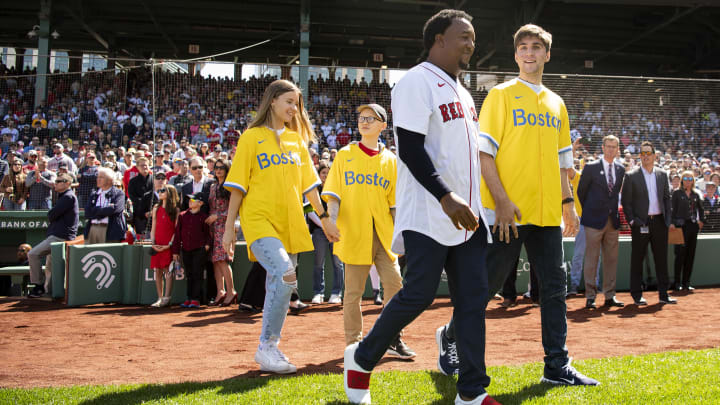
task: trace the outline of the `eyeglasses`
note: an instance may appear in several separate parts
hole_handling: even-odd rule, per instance
[[[359,116],[358,118],[358,122],[363,123],[367,123],[371,124],[376,121],[378,121],[382,122],[381,120],[376,117],[372,116]]]
[[[650,151],[641,151],[640,154],[642,156],[649,156],[654,154],[654,152]]]
[[[12,167],[13,166],[22,166],[22,164],[18,163],[13,163]]]
[[[65,183],[68,181],[64,180],[56,180],[55,183],[58,184]]]
[[[694,179],[691,177],[682,177],[682,180],[687,181],[691,181]]]
[[[165,193],[167,192],[167,188],[162,188],[158,190],[158,193]]]
[[[227,170],[226,166],[222,165],[215,165],[214,168],[216,170],[220,169],[221,170]]]
[[[202,169],[204,167],[202,166],[192,166],[191,169],[194,170]]]
[[[202,200],[191,198],[188,200],[191,202],[198,202]]]

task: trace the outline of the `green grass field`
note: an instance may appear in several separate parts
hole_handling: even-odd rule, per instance
[[[519,366],[490,367],[489,373],[493,380],[489,390],[490,394],[504,404],[720,404],[720,348],[706,350],[674,352],[583,361],[574,363],[579,370],[601,381],[602,386],[582,388],[554,387],[539,383],[543,364],[536,363]],[[0,404],[129,404],[152,403],[189,404],[335,404],[347,403],[342,386],[342,374],[324,374],[273,378],[237,379],[197,383],[132,385],[112,386],[81,386],[64,388],[14,389],[0,389]],[[371,391],[374,404],[452,404],[455,396],[455,379],[433,371],[412,372],[382,372],[374,374],[371,381]]]

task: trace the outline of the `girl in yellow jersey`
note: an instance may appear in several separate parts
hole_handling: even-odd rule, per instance
[[[277,80],[269,85],[265,91],[255,119],[240,137],[232,165],[224,185],[231,193],[223,243],[224,248],[232,258],[236,237],[234,222],[239,214],[251,261],[258,261],[267,271],[266,289],[260,345],[255,355],[255,361],[260,364],[261,370],[284,374],[296,372],[296,368],[278,348],[282,328],[288,309],[291,293],[297,286],[295,271],[298,253],[314,249],[304,217],[303,196],[307,198],[318,213],[330,242],[338,241],[339,235],[337,229],[329,220],[316,189],[320,182],[308,152],[308,144],[315,137],[304,109],[300,90],[289,81]]]

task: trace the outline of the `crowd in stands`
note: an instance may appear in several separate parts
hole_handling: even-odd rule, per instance
[[[0,192],[3,210],[48,210],[57,198],[53,185],[59,175],[70,175],[80,209],[85,209],[96,187],[99,173],[112,173],[112,184],[126,193],[125,215],[128,220],[128,241],[151,238],[152,208],[160,199],[158,191],[174,186],[182,211],[189,208],[185,196],[201,193],[218,198],[223,187],[210,186],[217,178],[216,165],[227,168],[234,155],[237,139],[254,117],[265,87],[276,78],[268,76],[239,80],[209,78],[178,73],[156,72],[154,101],[151,71],[146,68],[76,74],[56,74],[48,77],[48,97],[36,108],[32,108],[34,97],[34,75],[30,70],[20,75],[0,63]],[[673,190],[680,188],[682,172],[689,169],[695,173],[696,185],[704,199],[706,222],[703,232],[720,232],[720,163],[720,120],[709,104],[702,102],[707,90],[695,84],[683,91],[698,95],[687,103],[662,104],[621,87],[607,89],[601,80],[588,79],[582,93],[557,77],[549,77],[550,85],[568,102],[577,171],[581,172],[584,164],[601,157],[600,140],[608,133],[616,134],[620,140],[620,154],[616,160],[628,170],[639,166],[639,143],[646,139],[653,140],[658,147],[657,165],[668,171]],[[319,140],[309,148],[317,169],[330,167],[338,149],[358,139],[355,106],[375,102],[389,106],[391,87],[386,83],[319,78],[310,77],[306,108]],[[230,303],[237,294],[226,274],[230,269],[222,267],[214,271],[217,282],[217,302]],[[391,149],[395,149],[391,130],[386,130],[379,139]],[[210,201],[205,213],[216,219],[219,213],[217,201]],[[478,109],[487,93],[481,89],[474,93]],[[621,234],[629,234],[629,227],[621,214]],[[221,237],[222,226],[216,226],[211,237]],[[159,285],[158,296],[165,294]]]

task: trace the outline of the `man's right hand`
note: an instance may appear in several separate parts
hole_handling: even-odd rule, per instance
[[[496,202],[495,212],[496,216],[494,225],[492,231],[493,235],[499,227],[499,240],[510,244],[511,237],[510,230],[511,227],[516,240],[518,237],[518,232],[515,217],[519,221],[521,218],[521,214],[519,209],[511,200],[507,199],[505,200]]]
[[[453,224],[458,230],[465,229],[471,231],[475,231],[478,227],[478,217],[476,217],[472,210],[465,200],[453,192],[450,192],[441,198],[440,202],[443,210],[450,218]]]

